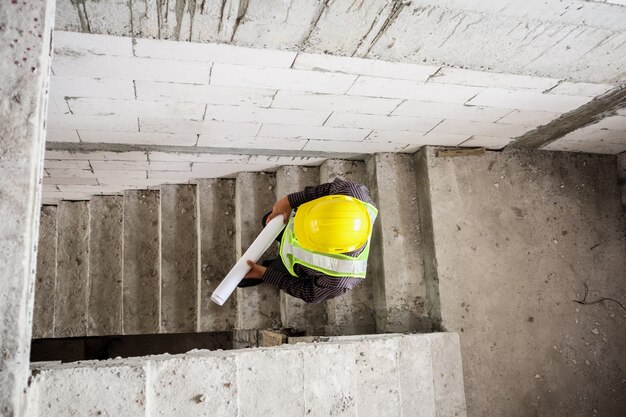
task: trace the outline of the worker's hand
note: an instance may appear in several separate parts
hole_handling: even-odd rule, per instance
[[[272,211],[266,220],[266,225],[270,221],[275,217],[281,214],[285,215],[284,216],[284,223],[286,224],[291,213],[292,209],[288,200],[287,195],[276,202],[272,207]]]
[[[250,260],[247,260],[247,264],[249,265],[251,269],[244,277],[245,278],[250,278],[261,279],[267,269],[267,268],[261,265],[257,264]]]

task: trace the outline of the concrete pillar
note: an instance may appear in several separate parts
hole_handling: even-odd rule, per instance
[[[426,289],[423,278],[423,264],[419,232],[419,218],[415,177],[414,156],[400,154],[379,154],[367,160],[368,181],[372,198],[379,209],[379,214],[375,226],[368,269],[373,285],[374,302],[376,313],[377,332],[399,332],[421,330],[426,331],[430,330],[426,300]]]
[[[160,204],[159,191],[126,191],[124,195],[123,219],[124,223],[123,262],[123,334],[141,334],[158,333],[160,328],[160,229],[159,224]]]
[[[68,337],[85,336],[87,332],[87,309],[89,266],[89,204],[85,201],[72,202],[68,201],[61,201],[58,210],[58,239],[57,262],[57,281],[55,295],[54,330],[54,337]]]
[[[318,329],[322,329],[326,322],[326,316],[324,304],[320,303],[316,304],[309,304],[297,298],[291,296],[281,291],[280,297],[281,309],[281,319],[283,327],[314,332]],[[319,185],[319,168],[315,167],[286,166],[280,168],[276,174],[276,192],[277,200],[291,193],[303,190],[306,186]]]
[[[198,263],[198,251],[196,211],[196,185],[162,185],[161,190],[161,331],[167,333],[195,332],[197,327],[199,278]]]
[[[232,330],[235,326],[237,313],[236,304],[236,296],[232,295],[223,306],[219,306],[210,300],[211,294],[230,270],[237,260],[235,244],[235,181],[228,179],[207,179],[198,181],[197,187],[199,235],[198,239],[200,251],[200,270],[201,276],[199,297],[200,309],[199,326],[198,330],[202,332]]]
[[[122,334],[122,270],[123,248],[123,198],[119,196],[96,196],[91,199],[90,204],[91,229],[90,234],[89,269],[89,294],[87,336],[93,336]]]
[[[0,96],[0,217],[0,308],[1,323],[0,330],[0,414],[10,416],[21,416],[23,412],[21,399],[27,384],[29,355],[32,326],[33,292],[35,281],[36,251],[39,220],[41,185],[45,136],[44,123],[46,113],[49,72],[51,32],[54,16],[54,0],[33,2],[4,1],[0,9]]]
[[[33,322],[33,338],[46,338],[53,337],[53,327],[54,307],[57,264],[57,206],[43,206],[41,211],[37,260],[37,268]]]
[[[367,278],[354,289],[341,296],[325,302],[326,311],[328,319],[328,325],[326,329],[326,334],[360,334],[373,333],[375,329],[375,317],[373,297],[373,281],[377,279],[369,272]],[[367,176],[364,162],[359,161],[327,160],[320,168],[320,183],[332,182],[336,177],[362,184],[367,184]]]
[[[262,229],[261,222],[263,215],[271,210],[276,198],[275,191],[275,174],[261,173],[246,173],[238,174],[236,182],[236,240],[237,259],[242,255],[256,238]],[[280,325],[280,303],[279,290],[267,284],[258,285],[260,286],[237,289],[237,329],[261,329],[272,328]],[[259,262],[265,259],[271,259],[278,256],[277,244],[269,249]]]

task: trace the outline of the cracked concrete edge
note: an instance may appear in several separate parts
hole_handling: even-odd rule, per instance
[[[547,124],[532,130],[517,138],[510,144],[506,147],[532,150],[541,148],[560,139],[566,135],[579,129],[596,123],[607,117],[615,115],[617,110],[626,107],[626,84],[622,84],[612,89],[606,93],[595,98],[586,104],[561,116]]]
[[[0,64],[0,71],[3,75],[0,100],[0,187],[0,216],[3,220],[0,224],[0,316],[2,320],[0,333],[0,414],[10,416],[20,416],[24,414],[26,398],[24,392],[27,387],[30,344],[32,328],[36,260],[36,250],[38,235],[45,134],[44,127],[47,103],[50,67],[51,41],[55,4],[52,0],[36,2],[6,2],[0,15],[0,49],[3,59]],[[22,45],[27,42],[30,47],[28,51]]]

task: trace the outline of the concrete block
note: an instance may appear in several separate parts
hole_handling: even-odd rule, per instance
[[[55,75],[69,77],[80,77],[114,79],[155,81],[203,84],[208,83],[211,71],[211,64],[199,62],[187,62],[168,60],[131,57],[111,56],[57,56],[53,62],[53,70]]]
[[[514,90],[493,88],[487,88],[467,102],[467,104],[535,111],[558,112],[563,113],[578,108],[592,99],[589,97],[552,94],[545,94],[529,91]]]
[[[554,120],[559,117],[561,113],[520,110],[513,110],[505,116],[496,121],[499,123],[514,124],[530,126],[535,126],[544,125]]]
[[[452,120],[445,120],[432,130],[432,133],[484,136],[501,137],[517,137],[533,129],[534,126],[517,125],[501,123],[487,123]]]
[[[122,334],[122,316],[123,310],[122,299],[123,223],[123,198],[119,196],[93,197],[89,203],[90,217],[89,254],[89,292],[87,322],[87,336],[116,335]]]
[[[422,132],[401,130],[373,130],[367,139],[372,142],[381,143],[389,142],[394,143],[400,143],[406,145],[421,145],[429,143],[424,134],[426,131]],[[433,136],[430,140],[434,142],[438,139],[446,142],[450,141],[454,142],[458,139],[456,137],[440,136],[442,137]]]
[[[64,97],[60,97],[50,96],[48,102],[48,108],[47,110],[48,114],[64,114],[71,113],[68,105]]]
[[[578,82],[565,81],[550,90],[548,93],[553,94],[567,95],[578,96],[595,97],[604,93],[613,88],[614,86],[610,84],[602,84]]]
[[[487,149],[491,149],[495,150],[503,148],[514,140],[510,138],[504,138],[488,136],[472,136],[471,138],[458,145],[464,147],[483,147]]]
[[[366,154],[381,152],[400,152],[407,148],[407,143],[379,142],[375,142],[368,139],[362,142],[348,141],[335,141],[313,140],[308,141],[302,150],[311,151],[316,151],[327,152],[331,148],[333,152],[343,153]]]
[[[358,344],[358,357],[355,353],[356,382],[357,394],[356,404],[359,416],[402,415],[399,372],[396,360],[398,353],[397,338],[381,338],[379,339],[367,339]]]
[[[236,178],[236,198],[235,203],[236,223],[235,236],[237,259],[241,257],[262,230],[261,221],[264,214],[271,210],[272,206],[276,200],[275,181],[275,174],[242,172]],[[264,329],[278,327],[280,323],[280,313],[279,290],[267,284],[262,284],[258,286],[237,289],[237,329]],[[260,261],[275,258],[278,254],[277,248],[273,247],[267,251]]]
[[[414,158],[409,155],[378,154],[367,161],[368,182],[372,198],[379,210],[379,215],[376,221],[368,267],[368,274],[373,284],[374,303],[376,311],[376,328],[378,332],[386,332],[429,331],[431,327],[428,316],[429,308],[426,297],[419,225],[416,220],[419,216],[415,179]]]
[[[191,163],[185,162],[168,162],[150,161],[152,162],[144,161],[111,161],[113,160],[98,161],[94,160],[89,163],[95,172],[102,171],[141,171],[152,170],[175,171],[191,171]]]
[[[148,388],[152,411],[149,416],[204,416],[209,417],[216,416],[238,416],[238,398],[240,387],[238,383],[236,358],[232,356],[208,356],[194,357],[180,356],[174,358],[162,360],[153,360],[149,362],[150,376]]]
[[[298,350],[267,349],[240,352],[237,356],[238,375],[239,411],[239,417],[252,417],[262,415],[304,416],[304,386],[303,353]],[[278,392],[280,399],[275,398]]]
[[[197,201],[196,187],[192,185],[165,185],[160,188],[161,200],[161,331],[168,333],[174,333],[193,332],[197,330],[199,293],[198,246]]]
[[[322,93],[343,94],[348,90],[357,77],[353,75],[327,73],[323,72],[276,68],[266,68],[238,65],[214,64],[211,74],[211,85],[291,90],[298,91],[306,91]]]
[[[37,247],[37,263],[35,287],[35,299],[34,304],[32,336],[34,339],[53,337],[53,325],[55,298],[55,291],[57,271],[57,206],[44,206],[41,208],[39,232],[39,239]]]
[[[413,415],[423,417],[431,417],[451,415],[455,415],[442,413],[436,408],[435,397],[434,374],[431,352],[431,343],[428,335],[411,335],[397,338],[398,350],[397,360],[399,384],[401,395],[401,401],[402,415]],[[465,413],[456,415],[464,417]],[[461,385],[461,395],[464,389]]]
[[[359,361],[358,348],[351,344],[319,344],[303,349],[304,367],[304,389],[305,415],[313,417],[340,416],[355,416],[359,415],[357,407],[358,395],[358,387],[357,368],[354,360]]]
[[[201,135],[198,139],[198,146],[212,147],[217,148],[223,148],[240,149],[246,151],[254,149],[291,150],[302,150],[308,140],[304,139],[299,139],[275,137],[251,137],[233,136],[217,138],[209,135]]]
[[[137,117],[115,116],[97,116],[83,115],[61,114],[51,114],[48,119],[48,127],[57,130],[63,129],[68,131],[71,130],[75,133],[71,137],[73,138],[76,134],[76,129],[81,129],[81,134],[83,129],[89,130],[112,131],[135,132],[138,130],[138,124]],[[69,142],[74,140],[65,140]]]
[[[383,78],[360,76],[357,80],[350,88],[346,94],[350,95],[408,99],[424,101],[432,101],[446,103],[452,103],[463,104],[483,90],[481,87],[475,87],[454,85],[424,84],[413,81],[405,80],[398,80]],[[494,106],[495,107],[505,107],[503,106]]]
[[[315,304],[308,304],[301,300],[291,296],[281,291],[280,296],[281,309],[280,307],[282,327],[311,331],[322,328],[326,322],[325,306],[321,303]],[[318,185],[320,179],[319,168],[315,167],[284,166],[279,168],[276,174],[276,197],[279,199],[289,194],[303,190],[305,187],[310,186]]]
[[[279,90],[271,103],[271,108],[296,109],[326,111],[352,112],[366,114],[377,114],[386,115],[392,112],[403,100],[398,99],[370,98],[355,96],[299,92],[293,91]]]
[[[432,370],[435,406],[437,411],[437,415],[455,415],[464,416],[466,413],[466,406],[463,380],[463,370],[461,358],[461,348],[459,338],[456,333],[436,333],[427,335],[431,345]]]
[[[462,143],[472,136],[468,134],[449,134],[439,133],[432,131],[425,134],[421,139],[428,144],[435,144],[438,146],[456,146]]]
[[[188,133],[176,133],[172,134],[168,133],[152,132],[116,132],[93,130],[79,130],[78,132],[83,142],[90,143],[115,143],[137,145],[160,145],[183,146],[195,146],[197,139],[197,135]]]
[[[437,66],[432,66],[383,61],[373,59],[353,58],[341,56],[322,54],[299,53],[294,62],[292,68],[296,69],[343,73],[387,78],[420,81],[425,81],[441,68]]]
[[[72,142],[77,143],[81,141],[75,129],[51,128],[46,130],[46,141],[51,142]]]
[[[94,169],[94,174],[99,180],[102,180],[102,183],[106,183],[112,180],[119,180],[121,181],[131,179],[146,179],[146,170],[98,170]]]
[[[141,334],[158,333],[160,329],[160,220],[159,205],[159,191],[125,191],[124,196],[124,215],[123,296],[123,334]]]
[[[324,302],[327,316],[327,323],[326,334],[334,335],[339,334],[359,334],[374,333],[375,327],[375,314],[373,298],[373,282],[375,278],[369,275],[362,283],[342,296]],[[332,182],[337,177],[360,184],[367,184],[367,176],[364,162],[358,161],[328,160],[320,166],[320,183]]]
[[[86,178],[82,177],[43,177],[43,185],[61,184],[90,185],[98,185],[98,181],[97,178],[93,177]]]
[[[206,62],[222,64],[252,65],[262,67],[290,68],[296,56],[296,52],[277,50],[240,47],[226,44],[181,42],[152,39],[136,39],[135,53],[139,57],[174,60],[179,61]]]
[[[50,94],[55,96],[72,97],[96,97],[126,99],[135,99],[134,89],[132,80],[105,79],[101,79],[81,77],[74,77],[52,76],[50,83]]]
[[[50,369],[39,369],[31,385],[31,404],[34,416],[73,416],[122,415],[132,417],[142,417],[146,415],[146,370],[141,366],[136,366],[129,364],[105,364],[100,366],[88,365],[79,366],[63,365]]]
[[[107,55],[133,57],[133,47],[131,38],[120,36],[111,36],[92,33],[81,33],[77,31],[66,31],[57,30],[53,31],[54,51],[55,57],[60,56],[98,56]]]
[[[138,117],[190,118],[197,119],[202,119],[205,110],[204,106],[198,103],[173,103],[152,101],[130,100],[95,98],[74,98],[69,100],[74,114],[79,115],[83,115],[106,116],[110,115]]]
[[[319,157],[297,157],[285,156],[263,155],[254,155],[249,158],[248,165],[254,164],[263,165],[267,164],[272,166],[293,165],[316,166],[320,165],[327,158]]]
[[[263,330],[259,330],[258,335],[258,347],[273,347],[280,346],[287,342],[287,336],[284,334],[277,331]]]
[[[249,155],[233,154],[218,154],[194,152],[193,153],[175,152],[153,151],[149,152],[150,162],[156,161],[159,162],[180,162],[199,163],[222,162],[243,163],[247,162],[250,157]]]
[[[326,140],[361,141],[367,137],[371,131],[370,129],[365,129],[345,127],[326,127],[300,126],[272,124],[263,124],[259,132],[259,136],[294,139],[309,139]]]
[[[479,106],[469,106],[461,104],[447,103],[443,103],[435,101],[428,101],[406,100],[393,111],[390,115],[419,117],[429,119],[450,119],[483,122],[494,122],[511,112],[508,108],[485,107]]]
[[[284,109],[251,107],[247,106],[236,106],[208,105],[206,108],[205,120],[214,120],[230,122],[253,123],[265,123],[284,124],[308,126],[322,126],[324,122],[330,114],[330,111],[295,110]]]
[[[466,69],[454,68],[443,68],[427,82],[446,84],[454,84],[471,86],[505,88],[513,90],[533,90],[538,92],[542,92],[555,86],[559,83],[559,79],[522,75],[498,73],[479,71],[474,71]]]
[[[201,268],[200,293],[199,332],[232,330],[235,326],[237,314],[236,299],[234,295],[221,307],[210,300],[211,294],[230,270],[237,260],[235,245],[235,182],[231,180],[204,179],[197,182],[198,204],[199,242],[200,264]]]
[[[150,132],[198,134],[203,134],[211,138],[220,138],[226,136],[256,136],[261,126],[255,123],[245,123],[223,122],[208,120],[168,119],[140,118],[140,127],[142,132]]]
[[[85,336],[87,329],[87,311],[89,268],[89,250],[90,216],[88,202],[60,202],[58,210],[57,280],[55,290],[54,331],[54,337],[68,337]]]
[[[137,95],[137,99],[144,100],[149,100],[202,103],[232,105],[243,105],[265,107],[269,107],[272,102],[272,99],[277,90],[217,86],[213,85],[188,84],[165,82],[160,82],[142,81],[135,81]]]
[[[60,150],[47,150],[45,155],[47,159],[85,160],[96,160],[100,161],[104,160],[131,161],[147,161],[147,157],[145,152],[137,151],[82,151]]]
[[[61,169],[51,168],[46,170],[50,177],[75,178],[92,178],[96,175],[89,169],[84,170],[82,169]]]
[[[343,113],[333,112],[332,114],[324,124],[324,126],[336,127],[353,128],[359,127],[364,128],[386,130],[395,130],[399,131],[406,130],[425,133],[434,128],[437,124],[441,123],[442,119],[430,119],[415,117],[377,115],[367,115],[352,113]]]

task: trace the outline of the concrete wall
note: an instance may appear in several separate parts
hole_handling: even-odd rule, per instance
[[[21,401],[27,381],[27,369],[32,325],[36,259],[35,252],[38,234],[44,142],[44,122],[46,113],[51,29],[53,23],[54,1],[33,2],[4,2],[0,10],[0,92],[0,229],[0,315],[2,322],[0,331],[0,414],[7,416],[21,416],[23,410]]]
[[[615,157],[584,154],[508,151],[501,153],[489,152],[481,156],[437,157],[437,150],[429,149],[418,153],[418,177],[427,183],[420,188],[430,194],[431,213],[421,220],[433,243],[424,253],[432,258],[426,267],[429,280],[439,294],[442,325],[446,330],[460,332],[469,415],[621,416],[626,408],[626,398],[624,394],[626,334],[622,328],[626,313],[615,301],[582,306],[574,301],[583,299],[586,283],[589,288],[588,301],[608,296],[626,305],[626,250],[625,227]]]
[[[213,417],[240,416],[303,416],[312,417],[345,416],[376,417],[388,415],[414,417],[465,416],[465,401],[462,383],[462,370],[458,336],[450,332],[424,335],[382,335],[370,337],[337,338],[333,342],[286,345],[275,348],[223,351],[193,351],[183,355],[171,355],[58,365],[33,365],[33,378],[28,390],[29,416],[107,415],[126,416],[209,416]]]

